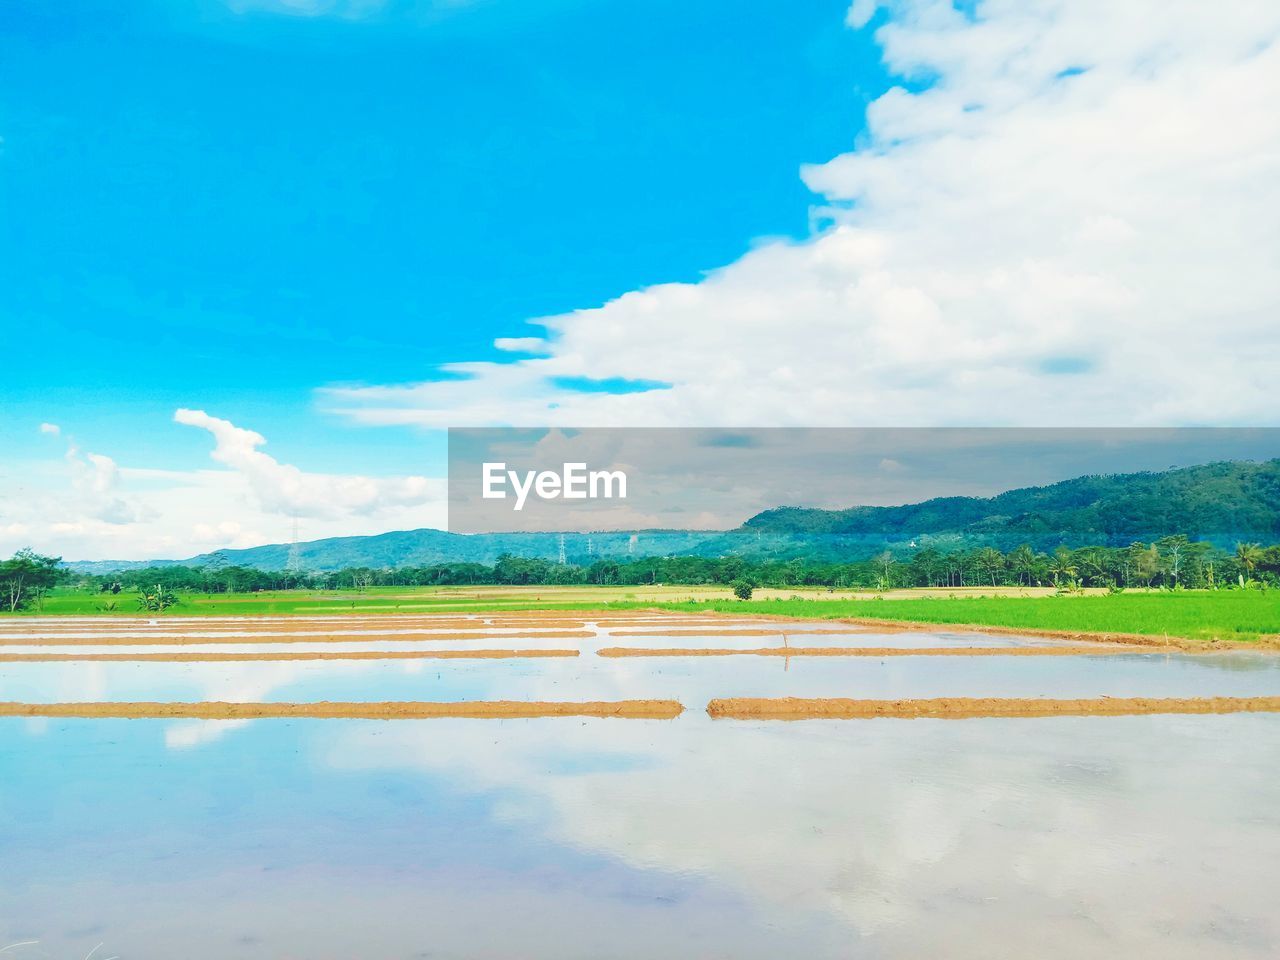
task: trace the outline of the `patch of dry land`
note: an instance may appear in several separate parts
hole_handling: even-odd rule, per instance
[[[76,646],[217,644],[313,643],[410,642],[475,640],[564,639],[586,639],[597,636],[593,631],[549,631],[502,634],[489,632],[437,633],[412,632],[371,634],[353,633],[280,633],[276,632],[226,633],[202,631],[143,634],[92,630],[74,634],[47,636],[37,634],[21,636],[0,635],[0,645],[43,646]]]
[[[0,635],[75,633],[88,630],[141,633],[182,630],[214,631],[221,630],[250,630],[261,633],[294,633],[304,630],[318,631],[412,629],[438,631],[504,631],[570,629],[581,630],[585,628],[585,620],[544,619],[519,621],[470,619],[465,620],[430,618],[401,615],[387,615],[374,618],[251,617],[182,619],[163,616],[143,621],[110,619],[62,621],[28,619],[8,622],[0,621]]]
[[[725,636],[777,636],[785,632],[779,627],[727,627],[713,622],[701,629],[628,629],[612,631],[612,636],[623,637],[702,637]],[[805,635],[848,635],[852,633],[865,632],[865,628],[858,626],[850,626],[834,628],[820,627],[811,627],[803,621],[788,621],[796,628],[793,632]]]
[[[230,702],[88,702],[32,703],[0,702],[0,716],[79,718],[116,718],[247,719],[272,718],[363,719],[379,720],[444,718],[489,719],[508,719],[550,717],[580,717],[646,719],[672,719],[683,713],[683,706],[675,700],[627,700],[574,702],[518,701],[423,702],[413,701],[351,702],[276,702],[254,703]]]
[[[720,628],[747,627],[759,627],[763,618],[737,619],[726,616],[707,614],[689,618],[676,614],[666,615],[654,614],[630,618],[602,617],[586,619],[603,628],[621,627],[626,628],[638,627],[647,628],[670,627],[698,627],[707,626]],[[802,621],[792,621],[798,623]]]
[[[0,662],[243,662],[266,661],[455,659],[505,659],[578,657],[580,651],[572,649],[511,649],[449,650],[426,649],[406,651],[384,651],[374,650],[340,651],[232,652],[181,652],[79,653],[0,654]]]

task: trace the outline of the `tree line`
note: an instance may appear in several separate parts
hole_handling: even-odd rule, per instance
[[[885,551],[862,560],[843,562],[688,556],[598,560],[589,564],[563,564],[547,559],[503,555],[493,564],[455,562],[377,569],[364,566],[326,572],[268,571],[233,565],[147,567],[118,573],[73,578],[81,587],[106,593],[164,590],[215,594],[289,590],[361,590],[376,586],[558,585],[729,585],[742,581],[758,587],[824,586],[834,588],[886,589],[920,587],[1025,586],[1131,588],[1227,588],[1247,585],[1280,586],[1280,545],[1239,544],[1231,551],[1179,535],[1120,547],[1097,546],[1041,552],[1024,545],[1007,552],[988,546],[950,551],[931,547],[901,552]]]
[[[76,574],[60,566],[60,559],[23,550],[0,563],[0,611],[11,612],[38,607],[49,590],[60,583],[107,595],[135,594],[146,609],[162,609],[176,601],[176,593],[246,593],[289,590],[361,590],[377,586],[555,585],[713,585],[787,588],[800,586],[883,590],[914,587],[957,588],[980,586],[1050,586],[1065,590],[1083,587],[1201,589],[1280,586],[1280,545],[1239,544],[1229,551],[1181,535],[1120,547],[1094,546],[1041,552],[1024,545],[1007,552],[988,546],[948,551],[932,547],[900,552],[886,551],[865,559],[844,562],[689,556],[598,560],[589,564],[560,563],[545,559],[504,555],[491,565],[473,562],[449,562],[417,566],[374,568],[363,566],[323,572],[270,571],[236,565],[156,566],[99,575]]]

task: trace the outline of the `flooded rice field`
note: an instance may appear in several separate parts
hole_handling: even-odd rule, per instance
[[[557,615],[5,620],[0,628],[0,952],[16,958],[499,958],[806,957],[835,958],[1271,958],[1280,954],[1280,655],[1257,652],[1206,653],[963,632],[647,614]]]

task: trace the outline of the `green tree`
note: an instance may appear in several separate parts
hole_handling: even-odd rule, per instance
[[[0,602],[10,613],[40,602],[49,589],[57,583],[60,578],[59,564],[60,558],[37,554],[29,548],[20,550],[10,559],[0,563]]]
[[[1073,562],[1071,551],[1064,546],[1060,546],[1054,552],[1050,565],[1050,571],[1055,587],[1061,586],[1063,582],[1073,580],[1077,573],[1077,568]]]
[[[911,582],[916,585],[930,587],[934,586],[938,581],[942,572],[942,556],[937,549],[930,547],[925,547],[916,552],[909,562]]]
[[[988,546],[979,550],[976,559],[978,565],[986,574],[989,578],[992,586],[997,586],[997,575],[1004,569],[1004,557],[998,549]]]
[[[1158,548],[1153,544],[1148,547],[1145,543],[1135,542],[1128,549],[1129,556],[1132,562],[1134,578],[1139,580],[1149,587],[1159,571],[1160,558]]]
[[[1254,570],[1262,558],[1262,551],[1260,545],[1256,543],[1245,543],[1241,542],[1236,545],[1236,559],[1241,571],[1241,576],[1244,582],[1248,582],[1251,578]]]
[[[1036,556],[1029,544],[1021,544],[1009,556],[1009,562],[1011,567],[1018,579],[1019,584],[1031,585],[1033,571],[1035,566]]]
[[[1073,551],[1073,561],[1081,579],[1091,585],[1103,585],[1112,582],[1108,572],[1108,552],[1102,548],[1094,547]]]
[[[879,568],[880,572],[878,584],[878,589],[883,590],[890,589],[892,585],[891,571],[893,566],[896,562],[892,552],[886,550],[880,554],[875,558],[875,562]]]
[[[740,600],[750,600],[753,594],[754,586],[750,581],[743,579],[735,579],[730,585],[735,596]]]

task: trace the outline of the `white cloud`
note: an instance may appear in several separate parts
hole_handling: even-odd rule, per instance
[[[73,507],[87,518],[115,525],[132,524],[147,516],[147,511],[135,502],[117,495],[119,470],[113,459],[101,454],[81,451],[74,441],[69,440],[65,456],[69,471],[71,486],[76,495]]]
[[[632,722],[503,725],[449,724],[447,737],[422,725],[397,724],[373,734],[347,726],[328,759],[337,768],[364,771],[421,769],[463,791],[500,795],[496,817],[549,842],[606,855],[643,870],[694,877],[739,893],[776,925],[825,917],[836,925],[832,956],[988,958],[993,953],[975,912],[997,904],[1004,914],[1038,918],[1002,931],[1001,956],[1073,958],[1088,954],[1214,958],[1265,955],[1277,926],[1257,885],[1215,892],[1170,879],[1203,869],[1206,850],[1232,851],[1240,877],[1264,868],[1266,824],[1200,815],[1238,786],[1234,778],[1199,777],[1197,803],[1142,805],[1133,796],[1160,796],[1185,777],[1176,761],[1204,742],[1185,725],[1128,724],[1125,736],[1089,736],[1078,723],[1021,721],[998,728],[941,721],[868,721],[867,725],[730,723],[687,715],[666,725]],[[724,689],[725,677],[690,671],[674,684],[700,688],[699,698],[682,690],[680,700],[695,705]],[[1235,924],[1251,931],[1245,941],[1204,933]],[[1251,762],[1243,753],[1213,758],[1226,771]],[[673,679],[641,685],[668,696]],[[742,674],[738,684],[768,683],[758,673]]]
[[[858,29],[865,27],[877,11],[878,5],[877,0],[854,0],[846,15],[846,23],[851,27]]]
[[[61,433],[61,428],[56,424],[46,422],[42,422],[39,426],[39,432],[46,435],[59,436]]]
[[[392,507],[423,505],[444,494],[440,483],[421,476],[382,478],[352,475],[306,473],[294,466],[281,463],[258,449],[267,442],[261,435],[199,410],[178,409],[173,417],[176,423],[204,428],[214,437],[216,444],[211,457],[244,477],[262,507],[268,511],[304,517],[332,518],[352,514],[365,516]]]
[[[0,557],[24,546],[71,559],[181,559],[217,549],[245,547],[289,540],[295,518],[300,518],[299,535],[304,540],[445,525],[445,486],[442,480],[419,477],[380,477],[311,473],[278,461],[257,449],[267,441],[260,435],[200,411],[182,410],[174,416],[178,422],[207,429],[216,439],[212,456],[224,469],[178,471],[122,466],[105,454],[84,451],[71,439],[64,458],[10,463],[0,481]]]
[[[602,306],[545,319],[547,338],[503,338],[499,347],[546,356],[448,365],[445,380],[325,390],[325,404],[364,424],[479,424],[1067,424],[1274,423],[1280,274],[1273,266],[1280,239],[1280,118],[1271,92],[1280,87],[1280,4],[1247,0],[1224,11],[1191,1],[1114,3],[1107,0],[994,0],[969,19],[948,1],[893,2],[876,36],[889,66],[901,76],[934,78],[922,92],[893,89],[872,104],[860,147],[801,173],[824,203],[816,213],[831,225],[804,243],[770,242],[695,284],[667,284],[630,292]],[[645,379],[670,383],[672,388],[623,395],[574,391],[553,381],[565,377]],[[850,12],[850,25],[866,24],[874,6],[859,1]]]

